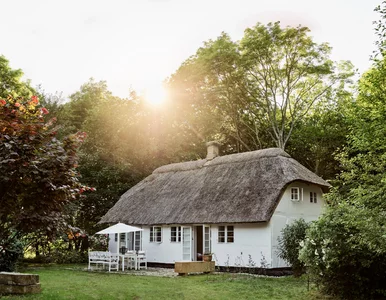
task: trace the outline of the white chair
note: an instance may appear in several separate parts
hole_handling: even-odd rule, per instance
[[[127,269],[131,268],[129,269],[135,268],[136,261],[135,256],[136,255],[135,251],[130,250],[132,251],[127,251],[125,255],[125,258],[127,258]]]
[[[144,265],[144,268],[147,269],[147,263],[146,252],[144,251],[138,251],[137,260],[137,269],[139,270],[141,269],[141,265]]]
[[[108,266],[109,268],[109,273],[112,269],[116,269],[114,270],[119,271],[119,254],[115,253],[109,253],[109,256],[106,257]]]

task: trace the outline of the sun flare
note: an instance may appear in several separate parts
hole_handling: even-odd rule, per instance
[[[167,94],[165,88],[161,85],[154,85],[150,87],[145,89],[144,94],[145,101],[152,105],[158,106],[165,102]]]

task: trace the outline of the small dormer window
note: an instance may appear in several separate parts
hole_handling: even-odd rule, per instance
[[[315,192],[310,192],[310,203],[317,203],[317,193]]]
[[[300,192],[300,188],[296,187],[292,187],[291,190],[291,201],[295,201],[296,202],[300,201],[300,196],[301,198]]]

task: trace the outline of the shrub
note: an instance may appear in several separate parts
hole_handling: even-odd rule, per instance
[[[17,262],[21,257],[23,253],[23,246],[20,240],[16,238],[13,234],[7,236],[1,235],[0,238],[0,271],[4,271],[9,272],[15,271]]]
[[[289,224],[281,231],[282,235],[278,239],[279,243],[278,252],[278,256],[288,262],[291,266],[293,270],[295,276],[299,276],[305,272],[304,263],[299,260],[299,252],[301,248],[300,243],[305,240],[306,231],[310,225],[303,220],[305,219],[295,220],[292,224]]]
[[[88,256],[87,252],[81,252],[73,250],[70,250],[64,251],[60,249],[57,249],[49,255],[49,258],[51,262],[59,264],[69,264],[82,263],[86,263],[88,260]]]
[[[304,245],[300,252],[300,259],[306,264],[308,272],[316,282],[320,284],[324,293],[337,296],[344,299],[377,299],[386,297],[386,289],[384,284],[386,280],[386,236],[384,226],[384,215],[380,211],[357,207],[347,204],[341,205],[331,208],[315,223],[308,230]]]

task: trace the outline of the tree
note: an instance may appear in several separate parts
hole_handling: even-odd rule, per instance
[[[0,98],[6,98],[9,94],[15,97],[17,96],[30,97],[35,94],[34,89],[30,86],[29,82],[21,82],[21,78],[23,74],[22,70],[18,69],[12,69],[9,65],[9,61],[5,57],[1,55],[0,58]]]
[[[192,153],[192,149],[186,150],[182,145],[186,140],[180,127],[174,127],[173,121],[169,117],[166,110],[156,110],[147,105],[136,93],[132,92],[129,99],[121,99],[117,97],[113,97],[102,99],[95,99],[93,109],[88,109],[86,119],[82,121],[82,130],[88,132],[88,137],[80,150],[80,172],[84,183],[96,187],[97,191],[91,194],[77,202],[77,212],[74,216],[73,224],[84,229],[88,232],[93,232],[97,229],[95,225],[100,219],[114,204],[124,192],[148,175],[158,166],[175,161],[180,161],[183,155],[188,156]],[[91,99],[96,93],[89,89],[90,94],[84,94],[86,99]],[[78,96],[77,101],[82,102],[82,98]]]
[[[339,154],[338,159],[343,169],[337,180],[337,185],[329,195],[328,199],[331,206],[320,220],[310,227],[304,247],[301,251],[301,258],[307,265],[310,272],[322,286],[327,293],[340,296],[345,299],[383,299],[386,295],[385,283],[386,279],[386,234],[385,227],[386,205],[386,173],[386,148],[385,144],[386,136],[385,124],[386,116],[386,80],[386,59],[384,51],[383,35],[380,35],[380,49],[371,69],[362,76],[359,83],[359,93],[355,101],[347,108],[347,119],[350,126],[347,145]],[[377,9],[383,14],[382,23],[378,23],[378,32],[385,32],[384,22],[386,11],[386,1],[381,8]]]
[[[66,205],[77,198],[82,192],[91,189],[79,183],[76,169],[78,160],[76,154],[77,149],[85,137],[84,132],[68,136],[60,142],[56,137],[55,119],[45,120],[48,110],[40,105],[37,97],[26,98],[10,96],[6,99],[0,99],[0,228],[1,235],[0,240],[5,241],[7,236],[20,237],[32,232],[44,232],[46,236],[53,236],[57,230],[65,226],[63,212]],[[1,248],[6,252],[8,245],[2,243]]]
[[[219,128],[238,144],[237,149],[242,151],[258,149],[273,144],[278,147],[285,149],[294,128],[316,102],[331,101],[337,91],[352,74],[352,65],[346,62],[340,65],[335,64],[329,59],[330,47],[326,44],[317,44],[308,36],[309,31],[307,27],[283,28],[276,22],[265,26],[258,23],[255,27],[246,29],[244,36],[240,42],[233,42],[227,34],[223,33],[218,39],[206,42],[193,57],[189,58],[171,78],[168,82],[175,93],[176,101],[186,101],[188,94],[192,100],[192,110],[206,119],[205,111],[210,107],[210,114],[218,116],[216,120],[223,119]]]
[[[350,107],[352,100],[352,94],[346,92],[341,98],[332,103],[328,103],[318,104],[313,107],[308,114],[301,119],[294,128],[292,136],[287,145],[287,152],[296,160],[321,177],[328,180],[333,180],[341,171],[341,167],[335,153],[342,150],[347,143],[346,137],[349,133],[349,114],[346,110]]]

